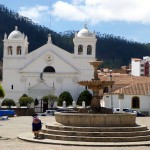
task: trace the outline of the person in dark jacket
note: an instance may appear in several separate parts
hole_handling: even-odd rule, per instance
[[[37,138],[39,137],[39,133],[42,127],[42,125],[41,120],[37,117],[39,116],[34,116],[33,119],[32,126],[32,130],[36,139]]]

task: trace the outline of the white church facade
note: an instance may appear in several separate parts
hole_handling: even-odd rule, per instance
[[[73,40],[74,44],[74,53],[70,53],[53,44],[50,34],[46,43],[46,44],[29,53],[28,52],[28,44],[29,44],[27,36],[26,36],[19,31],[17,27],[15,27],[15,30],[11,32],[8,36],[5,33],[3,43],[4,41],[3,58],[3,79],[2,84],[6,94],[4,98],[10,98],[16,101],[24,94],[26,94],[31,97],[40,99],[42,97],[47,95],[51,93],[58,96],[64,91],[68,91],[72,96],[75,101],[76,101],[79,95],[85,88],[85,87],[79,85],[77,81],[86,80],[90,80],[93,76],[93,67],[89,63],[89,61],[95,60],[96,50],[96,42],[97,40],[95,34],[89,31],[86,26],[76,34]]]

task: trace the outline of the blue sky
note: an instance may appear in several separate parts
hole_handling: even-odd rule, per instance
[[[126,39],[135,41],[143,43],[150,43],[150,0],[0,0],[0,4],[5,5],[9,9],[13,10],[21,15],[29,18],[33,21],[41,25],[43,25],[57,32],[61,32],[69,30],[80,30],[83,26],[86,21],[88,28],[92,31],[100,32],[101,33],[112,34],[116,36],[124,37]]]

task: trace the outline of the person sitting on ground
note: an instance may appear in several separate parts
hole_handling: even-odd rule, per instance
[[[33,116],[32,129],[32,130],[34,134],[35,138],[39,138],[39,133],[42,127],[42,125],[41,120],[37,117],[39,116]]]

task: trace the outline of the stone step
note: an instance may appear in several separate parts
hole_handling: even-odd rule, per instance
[[[140,131],[144,131],[148,130],[147,127],[148,126],[142,126],[138,125],[134,127],[82,127],[68,126],[64,126],[60,124],[56,124],[58,123],[54,124],[46,124],[45,128],[46,127],[47,129],[56,130],[69,131],[73,131],[88,132],[129,132]]]
[[[81,136],[96,137],[130,137],[139,136],[143,136],[150,135],[150,131],[149,130],[141,131],[124,132],[91,132],[83,131],[85,132],[79,131],[71,131],[73,130],[68,131],[58,130],[46,129],[42,129],[41,133],[42,131],[42,133],[51,134],[61,135],[72,136]]]
[[[52,134],[40,133],[40,136],[43,138],[57,140],[71,141],[75,141],[90,142],[134,142],[145,141],[149,141],[150,139],[150,135],[143,136],[127,137],[95,137],[79,136],[70,136],[60,135]]]

